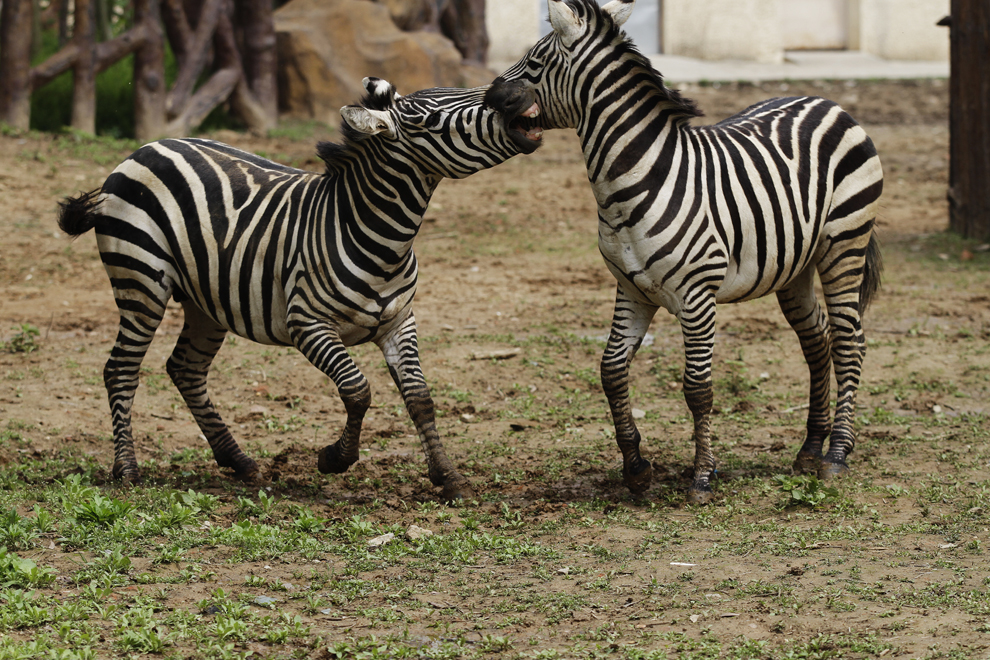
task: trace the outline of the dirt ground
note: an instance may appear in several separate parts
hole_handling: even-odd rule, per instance
[[[573,132],[548,132],[543,149],[462,181],[444,181],[435,196],[416,246],[422,272],[415,306],[426,376],[438,402],[440,430],[449,454],[476,486],[482,512],[504,503],[536,521],[552,520],[561,509],[602,501],[663,522],[698,515],[727,516],[737,489],[758,489],[766,509],[750,517],[799,527],[812,525],[773,504],[774,474],[785,473],[802,438],[808,374],[797,343],[772,298],[720,309],[716,354],[716,452],[726,469],[716,485],[718,498],[704,515],[682,504],[691,455],[689,418],[679,391],[680,332],[673,318],[660,314],[634,366],[633,406],[641,410],[646,456],[656,461],[655,481],[645,503],[632,501],[621,484],[608,411],[596,374],[611,315],[615,284],[597,254],[595,208]],[[861,396],[860,443],[851,459],[859,494],[886,526],[914,523],[929,515],[921,493],[944,477],[984,492],[990,477],[984,437],[969,429],[988,412],[990,300],[986,285],[987,247],[947,237],[947,83],[937,81],[781,83],[683,87],[713,122],[768,96],[815,94],[835,99],[865,126],[880,152],[886,176],[879,228],[886,265],[884,287],[865,320],[869,344]],[[0,354],[0,426],[13,420],[25,427],[30,446],[0,448],[2,463],[16,462],[20,453],[89,455],[108,471],[113,455],[102,368],[116,332],[116,307],[91,234],[71,243],[54,225],[56,200],[98,186],[128,150],[43,135],[0,136],[0,227],[0,340],[10,341],[28,324],[38,329],[38,351]],[[348,476],[317,476],[314,451],[336,438],[344,412],[331,384],[297,353],[229,339],[214,366],[211,384],[217,406],[280,495],[317,504],[346,517],[347,507],[382,500],[381,521],[405,522],[411,505],[439,498],[425,478],[421,451],[377,348],[356,346],[353,353],[371,382],[375,402],[365,424],[365,454]],[[974,613],[935,606],[884,618],[892,606],[847,595],[857,606],[776,614],[755,606],[722,619],[711,601],[699,619],[633,619],[628,626],[676,630],[708,624],[722,637],[810,639],[817,632],[865,628],[895,640],[896,654],[937,657],[931,649],[968,648],[983,658],[990,641]],[[163,370],[182,323],[177,306],[162,325],[148,358],[134,413],[138,458],[152,482],[222,492],[229,478],[200,451],[206,445]],[[825,544],[814,560],[793,559],[794,566],[859,558],[863,582],[908,578],[917,592],[952,575],[978,591],[988,565],[979,553],[956,557],[954,566],[936,565],[946,540],[920,532],[909,536],[917,557],[872,536]],[[709,564],[704,580],[787,574],[808,593],[828,593],[829,571],[798,571],[781,555],[761,567],[735,555]],[[290,135],[262,138],[224,132],[211,136],[299,167],[319,168],[311,142],[334,135],[318,128],[303,141]],[[674,580],[670,560],[697,563],[720,542],[715,531],[688,535],[651,568],[654,578]],[[614,609],[580,612],[555,627],[567,633],[625,621]],[[571,542],[636,546],[643,532],[575,531]],[[548,632],[538,621],[509,628],[518,648]],[[473,353],[516,347],[520,355],[504,361],[471,360]],[[917,497],[895,500],[869,488],[898,483]],[[977,542],[989,542],[985,510],[967,528]],[[604,571],[600,556],[576,553],[569,561]],[[194,476],[172,458],[193,451]],[[631,556],[621,562],[630,576],[643,568]],[[552,590],[580,589],[576,581],[557,581]],[[360,630],[362,618],[353,614],[348,630]],[[944,456],[966,456],[963,469]],[[626,597],[618,587],[611,595],[620,604]]]

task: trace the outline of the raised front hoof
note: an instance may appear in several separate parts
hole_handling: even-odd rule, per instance
[[[698,487],[693,485],[687,492],[687,503],[694,505],[708,505],[714,498],[714,494],[709,486],[703,487]]]
[[[821,468],[822,464],[822,458],[820,454],[799,452],[793,464],[793,472],[798,475],[811,474],[817,474]]]
[[[143,480],[141,475],[136,466],[119,463],[114,463],[112,470],[112,475],[113,479],[120,482],[122,486],[129,486],[141,484]]]
[[[457,478],[448,479],[443,486],[442,497],[445,502],[454,504],[475,498],[474,491],[469,481],[465,478],[458,475]]]
[[[818,478],[823,481],[826,481],[841,478],[851,471],[845,461],[839,462],[831,462],[827,460],[823,460],[818,471]]]
[[[648,460],[643,460],[642,465],[636,473],[623,469],[623,482],[633,495],[641,495],[648,490],[652,482],[652,464]]]
[[[319,452],[318,459],[318,468],[321,473],[326,474],[340,474],[346,472],[349,468],[356,460],[347,460],[343,459],[336,444],[332,444],[325,447]]]

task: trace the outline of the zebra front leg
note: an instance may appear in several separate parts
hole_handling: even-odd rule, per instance
[[[471,498],[474,494],[469,481],[458,472],[446,455],[436,427],[435,408],[421,368],[418,346],[417,327],[411,311],[409,316],[396,328],[378,341],[392,376],[402,396],[408,412],[415,425],[426,455],[429,479],[436,486],[442,487],[444,500],[453,501]]]
[[[348,353],[335,328],[326,322],[297,314],[289,314],[288,325],[293,342],[303,355],[334,382],[338,389],[338,393],[344,404],[347,416],[344,428],[337,442],[324,447],[318,454],[318,468],[321,473],[343,473],[359,459],[360,435],[363,419],[371,401],[370,386]]]
[[[714,455],[711,448],[711,413],[713,401],[712,376],[711,370],[713,357],[716,308],[714,294],[704,293],[678,314],[683,336],[685,351],[685,367],[683,382],[685,399],[694,421],[693,437],[695,444],[694,475],[687,497],[689,503],[703,505],[711,501],[713,497],[710,482],[716,470]]]
[[[831,431],[831,413],[829,405],[832,370],[831,337],[828,320],[819,303],[814,290],[814,269],[809,267],[789,286],[777,293],[778,302],[788,322],[797,335],[810,372],[809,410],[807,419],[805,440],[797,455],[793,465],[793,471],[798,474],[817,474],[822,464],[822,448]]]
[[[173,351],[166,364],[166,370],[185,402],[211,447],[218,466],[232,468],[239,479],[252,480],[258,476],[259,469],[257,463],[242,451],[212,404],[207,389],[208,374],[212,361],[222,345],[227,331],[190,302],[183,304],[184,314],[184,327]]]
[[[623,457],[623,481],[633,494],[638,495],[648,490],[652,480],[652,464],[642,457],[640,451],[641,436],[633,418],[629,398],[629,366],[643,339],[658,308],[633,301],[623,293],[621,287],[617,289],[613,320],[606,348],[603,355],[600,369],[602,386],[608,400],[615,428],[616,441]]]

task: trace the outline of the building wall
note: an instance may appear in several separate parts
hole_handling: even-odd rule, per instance
[[[759,62],[774,63],[783,61],[783,51],[778,0],[663,0],[663,35],[664,53],[711,60],[728,59],[754,60]]]
[[[486,27],[490,42],[488,54],[489,65],[499,71],[521,58],[540,37],[540,29],[541,17],[547,13],[546,0],[487,0],[486,5]]]
[[[662,53],[713,60],[736,59],[773,63],[782,61],[784,54],[783,20],[782,3],[802,3],[811,0],[660,0]],[[934,24],[949,12],[950,0],[845,0],[848,4],[844,11],[848,21],[846,36],[847,47],[890,59],[948,61],[948,31]],[[498,71],[519,59],[540,37],[541,26],[547,14],[547,0],[489,0],[486,4],[486,24],[490,39],[489,62]],[[651,17],[637,19],[637,6],[630,20],[640,32],[651,28],[642,21],[656,20]],[[648,14],[655,10],[651,3],[641,2]]]
[[[859,12],[858,49],[889,59],[947,61],[949,57],[949,34],[947,29],[934,24],[950,12],[950,0],[858,0]]]

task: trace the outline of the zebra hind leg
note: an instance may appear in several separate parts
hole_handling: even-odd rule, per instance
[[[647,491],[652,481],[652,464],[641,456],[640,450],[641,436],[633,418],[629,397],[629,367],[658,308],[640,304],[629,299],[619,287],[617,291],[613,320],[606,348],[603,355],[600,368],[602,386],[608,400],[615,428],[616,442],[623,457],[623,482],[634,495],[639,495]]]
[[[166,370],[210,445],[217,464],[221,467],[232,468],[239,479],[254,480],[258,475],[258,464],[242,451],[212,404],[207,389],[208,374],[212,361],[222,345],[227,331],[191,303],[183,304],[185,320],[183,329],[172,353],[166,364]]]
[[[847,232],[848,239],[833,246],[818,267],[819,274],[825,298],[832,335],[832,358],[837,384],[837,397],[834,423],[828,448],[817,475],[823,480],[844,475],[849,469],[845,458],[854,451],[855,443],[854,420],[856,399],[861,377],[866,345],[861,322],[861,288],[865,269],[875,265],[866,263],[868,252],[865,248],[869,241],[872,222],[861,225],[863,231],[859,233]]]
[[[806,428],[806,437],[792,467],[796,474],[817,474],[822,464],[822,448],[831,431],[831,412],[829,407],[832,370],[831,338],[828,320],[821,307],[814,291],[814,268],[809,268],[785,289],[777,292],[778,303],[788,322],[797,335],[810,373],[809,409]]]
[[[118,294],[117,301],[120,311],[120,323],[116,340],[103,372],[111,414],[114,444],[114,461],[111,475],[125,484],[139,483],[141,479],[133,442],[131,417],[133,402],[139,382],[140,367],[164,314],[165,303],[148,299],[144,303],[123,299]]]
[[[472,498],[474,494],[469,481],[458,472],[446,455],[436,427],[434,403],[421,368],[418,346],[417,330],[414,317],[411,313],[403,323],[378,342],[393,378],[402,396],[408,412],[416,427],[426,455],[430,482],[443,488],[442,497],[448,502]]]

